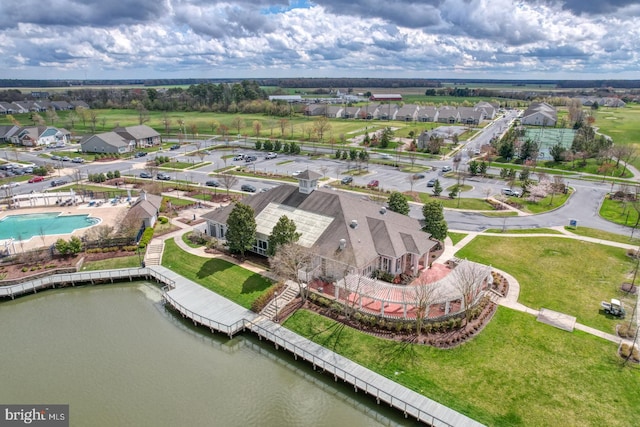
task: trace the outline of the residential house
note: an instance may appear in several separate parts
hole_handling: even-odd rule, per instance
[[[458,107],[458,122],[467,125],[478,125],[484,118],[484,114],[483,109],[472,107]]]
[[[135,143],[125,139],[119,134],[115,132],[106,132],[104,133],[96,134],[87,137],[81,141],[81,151],[85,153],[99,153],[120,154],[124,154],[132,151],[135,146]]]
[[[473,107],[478,108],[483,110],[484,118],[485,119],[489,120],[493,120],[494,119],[499,108],[499,104],[497,103],[492,103],[494,104],[484,101],[482,101],[477,103],[477,104]]]
[[[327,106],[326,111],[326,117],[331,118],[340,118],[344,117],[344,107],[342,106]]]
[[[424,122],[437,122],[438,113],[438,109],[434,106],[426,106],[424,107],[420,107],[417,117],[417,121]]]
[[[17,112],[16,109],[17,107],[11,103],[5,102],[0,102],[0,114],[13,114]]]
[[[13,125],[0,125],[0,142],[10,142],[12,137],[19,132],[21,128],[19,126]]]
[[[431,252],[437,243],[429,238],[429,234],[422,231],[418,220],[388,210],[378,204],[347,193],[331,191],[317,187],[317,182],[321,175],[312,171],[306,171],[298,176],[299,186],[284,184],[265,192],[246,197],[241,201],[254,209],[256,224],[256,241],[251,251],[263,255],[268,251],[268,238],[279,218],[285,215],[295,223],[297,231],[302,234],[297,244],[310,249],[314,256],[314,260],[301,277],[305,280],[320,277],[337,279],[349,274],[371,275],[377,269],[396,275],[408,272],[416,272],[428,265]],[[228,205],[203,215],[207,222],[207,234],[219,240],[225,240],[229,215],[235,205]]]
[[[68,102],[66,101],[51,101],[51,106],[56,110],[73,110],[74,106]]]
[[[428,131],[424,130],[426,131],[421,132],[417,139],[417,142],[416,142],[418,149],[426,149],[430,140],[437,137],[441,138],[441,136],[437,133],[433,131]]]
[[[50,126],[32,126],[28,127],[23,127],[16,133],[11,136],[11,143],[30,147],[43,146],[49,146],[69,143],[71,135],[67,130]]]
[[[343,118],[348,119],[355,119],[360,118],[360,111],[363,109],[360,107],[346,107],[344,110]]]
[[[161,135],[152,128],[146,125],[136,125],[138,126],[121,127],[115,128],[114,132],[120,135],[124,139],[128,141],[133,147],[142,148],[160,145],[161,143]]]
[[[522,125],[541,126],[555,126],[557,119],[557,110],[552,106],[543,102],[535,102],[530,104],[526,111],[523,114],[520,120]]]
[[[416,104],[406,104],[405,105],[398,107],[394,113],[393,120],[409,122],[413,122],[417,120],[419,108]]]
[[[304,110],[304,114],[308,116],[322,116],[327,114],[328,108],[329,106],[326,104],[310,104],[306,106]]]
[[[460,116],[457,108],[450,106],[441,106],[438,110],[438,117],[437,121],[440,123],[453,124],[460,122]]]

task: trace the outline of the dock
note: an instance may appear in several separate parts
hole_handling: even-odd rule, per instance
[[[232,337],[239,332],[248,330],[257,335],[260,340],[270,341],[278,350],[282,349],[292,354],[296,360],[300,358],[311,364],[313,368],[353,386],[355,392],[363,392],[375,398],[378,404],[385,403],[401,411],[406,418],[411,417],[430,426],[480,427],[484,425],[362,366],[287,329],[278,324],[243,307],[162,266],[59,274],[11,286],[0,287],[0,298],[11,298],[49,288],[87,284],[111,283],[144,279],[156,281],[162,285],[164,301],[184,317],[190,319],[194,324],[208,327],[213,333],[220,332]]]

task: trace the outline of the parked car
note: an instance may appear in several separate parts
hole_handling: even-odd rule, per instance
[[[63,156],[60,160],[62,160],[64,162],[71,161],[71,158],[67,156]]]
[[[28,180],[28,183],[34,183],[44,181],[44,177],[42,176],[33,176],[32,178]]]
[[[249,162],[256,161],[257,159],[257,157],[252,155],[248,155],[250,156],[245,156],[245,162]]]
[[[151,173],[145,172],[141,172],[139,176],[142,178],[151,179],[153,177]]]
[[[293,171],[292,176],[297,176],[299,175],[304,171],[298,170],[294,172]]]
[[[423,179],[427,177],[426,176],[424,173],[417,173],[413,175],[413,179],[415,180],[419,179]]]
[[[220,183],[218,181],[214,180],[210,180],[205,182],[206,186],[215,187],[219,187],[220,185]]]
[[[62,160],[61,159],[61,157],[56,155],[52,155],[51,158],[51,160],[58,161]]]
[[[72,159],[72,162],[75,163],[84,163],[84,158],[80,157],[76,157]]]
[[[54,179],[56,180],[52,180],[50,185],[53,187],[54,187],[66,184],[67,183],[65,180],[59,179]]]
[[[430,179],[427,183],[427,187],[434,187],[436,182],[436,180],[437,179],[434,178]]]
[[[273,159],[278,157],[277,153],[273,152],[269,152],[265,157],[265,159]]]
[[[238,161],[243,160],[245,156],[243,155],[245,154],[237,154],[233,159],[233,161]]]
[[[143,157],[147,155],[147,153],[145,152],[140,151],[135,153],[135,157],[138,158]]]
[[[20,184],[16,182],[10,182],[12,183],[7,183],[0,186],[0,188],[5,189],[6,189],[19,186]]]
[[[385,159],[393,159],[393,158],[390,154],[384,153],[382,154],[380,154],[380,158]]]
[[[256,187],[253,186],[249,184],[244,184],[241,186],[241,190],[244,191],[253,193],[256,192]]]
[[[520,191],[509,189],[511,188],[502,188],[501,192],[503,195],[515,197],[520,197],[521,195]]]
[[[367,185],[367,187],[372,188],[377,188],[379,185],[379,181],[377,180],[371,180]]]
[[[442,168],[442,172],[449,172],[453,169],[449,166],[443,166]]]
[[[25,174],[29,174],[33,173],[33,167],[26,167],[22,169]]]
[[[171,180],[171,176],[169,174],[160,172],[160,173],[157,174],[156,178],[159,180]]]
[[[172,150],[176,150],[180,149],[181,145],[180,147],[180,144],[175,144],[171,146],[170,149],[170,150],[174,151]]]
[[[347,177],[343,177],[342,181],[341,179],[341,184],[346,185],[347,185],[353,182],[353,177],[351,176],[345,176]]]

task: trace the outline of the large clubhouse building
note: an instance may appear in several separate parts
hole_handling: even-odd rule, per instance
[[[428,266],[432,250],[438,243],[430,239],[430,235],[422,230],[418,220],[391,211],[367,199],[346,193],[316,188],[320,174],[307,170],[298,176],[299,186],[284,184],[265,192],[247,197],[241,201],[254,209],[256,224],[256,241],[251,251],[263,255],[267,253],[269,237],[275,224],[284,215],[295,222],[297,231],[302,235],[297,243],[310,249],[315,256],[313,265],[306,273],[306,280],[318,277],[337,279],[349,274],[369,275],[378,269],[394,275],[405,273],[414,274]],[[228,217],[234,206],[233,204],[215,210],[203,216],[207,221],[207,234],[219,240],[225,241]]]

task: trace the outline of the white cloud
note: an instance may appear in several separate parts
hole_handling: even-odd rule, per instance
[[[548,73],[550,79],[563,72],[572,78],[601,73],[611,76],[638,69],[640,38],[640,6],[625,0],[605,2],[596,7],[582,6],[580,2],[495,0],[399,0],[388,2],[373,0],[317,0],[312,3],[297,2],[294,9],[285,0],[241,0],[236,2],[209,0],[135,0],[124,5],[100,0],[51,0],[46,13],[36,0],[3,0],[0,9],[0,65],[6,78],[43,78],[43,73],[61,78],[113,78],[212,77],[327,76],[440,77],[454,73],[495,78],[502,74],[518,73],[521,78]]]

